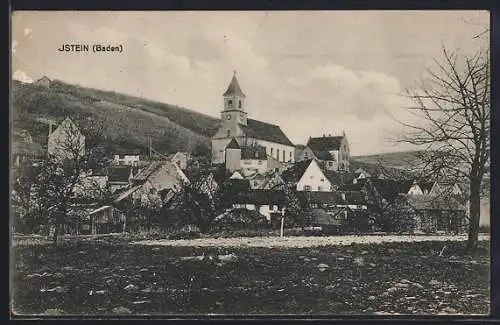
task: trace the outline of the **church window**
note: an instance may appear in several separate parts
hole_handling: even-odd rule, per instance
[[[292,157],[292,153],[290,150],[289,154],[289,158],[291,161]]]
[[[231,101],[233,100],[228,100],[228,107],[232,107],[233,102]]]
[[[270,154],[273,155],[273,148],[270,148]]]
[[[231,131],[229,130],[227,130],[227,137],[230,137],[231,135]]]
[[[239,108],[242,108],[242,102],[243,101],[239,100]]]
[[[285,157],[285,151],[283,151],[282,156],[282,158],[283,162],[284,162],[286,158]]]
[[[276,152],[276,157],[279,162],[279,149],[277,149]]]

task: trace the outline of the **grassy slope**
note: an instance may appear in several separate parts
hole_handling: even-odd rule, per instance
[[[128,147],[147,147],[149,134],[151,136],[155,149],[162,151],[191,150],[198,144],[209,145],[209,139],[215,132],[219,125],[220,120],[179,107],[143,99],[127,95],[72,85],[57,81],[53,81],[50,88],[42,87],[32,84],[23,84],[19,82],[13,82],[13,111],[14,127],[27,129],[38,142],[46,142],[47,126],[35,121],[40,117],[54,119],[58,121],[69,115],[81,123],[86,130],[85,122],[93,120],[93,124],[102,125],[102,134],[99,139],[105,144],[118,143]]]

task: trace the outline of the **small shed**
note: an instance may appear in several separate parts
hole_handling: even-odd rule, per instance
[[[89,228],[91,234],[100,234],[111,233],[124,232],[126,223],[126,215],[121,211],[112,206],[106,205],[89,212],[88,215],[88,223],[86,223],[90,226],[84,228]]]

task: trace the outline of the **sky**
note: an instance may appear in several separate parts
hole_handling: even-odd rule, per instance
[[[246,99],[246,110],[251,118],[279,125],[294,144],[305,144],[310,136],[337,135],[345,132],[349,141],[352,155],[375,154],[416,148],[394,143],[393,139],[404,130],[395,119],[412,121],[406,109],[410,104],[402,92],[415,87],[418,80],[425,77],[425,69],[434,67],[433,59],[440,59],[443,45],[466,56],[489,43],[488,34],[475,38],[489,27],[489,13],[485,11],[343,11],[206,12],[50,12],[14,12],[12,19],[12,75],[14,79],[29,82],[44,76],[83,86],[115,91],[181,106],[218,118],[223,106],[223,94],[235,70]],[[62,44],[84,44],[123,45],[123,53],[57,52]]]

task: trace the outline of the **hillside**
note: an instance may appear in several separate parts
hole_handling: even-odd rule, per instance
[[[355,156],[351,159],[362,164],[368,164],[389,167],[389,168],[406,169],[411,165],[411,162],[415,162],[418,158],[419,151],[402,151],[400,152],[393,152],[371,155]]]
[[[58,122],[69,116],[78,123],[85,134],[93,144],[99,144],[109,147],[141,148],[146,151],[150,136],[154,148],[161,152],[170,152],[178,150],[192,151],[201,148],[209,148],[210,138],[216,131],[220,123],[218,119],[180,107],[113,92],[77,86],[54,80],[47,86],[22,83],[17,81],[13,81],[13,128],[27,130],[35,142],[43,145],[47,142],[48,124],[39,121],[46,119]]]

